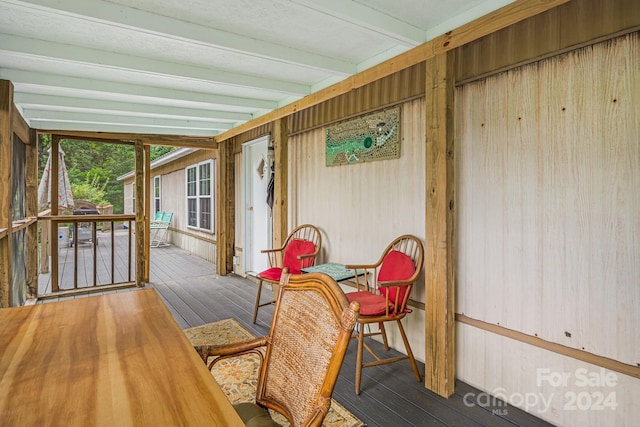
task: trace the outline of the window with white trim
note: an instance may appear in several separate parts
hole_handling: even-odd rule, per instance
[[[208,160],[186,168],[187,221],[188,227],[210,232],[214,232],[214,222],[213,209],[214,205],[213,190],[213,177],[214,169],[213,160]]]
[[[161,210],[161,176],[155,176],[153,179],[153,192],[154,210],[154,214],[160,212]]]

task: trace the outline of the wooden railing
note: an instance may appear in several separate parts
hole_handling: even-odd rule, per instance
[[[41,233],[41,263],[40,274],[49,273],[48,264],[51,257],[50,286],[46,286],[47,292],[38,297],[57,296],[61,293],[102,291],[110,287],[135,286],[134,238],[132,226],[135,222],[135,215],[66,215],[48,216],[45,211],[38,218],[42,224]],[[116,224],[122,224],[117,231]]]

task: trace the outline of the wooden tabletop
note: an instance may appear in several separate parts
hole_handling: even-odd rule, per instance
[[[188,426],[194,425],[227,426],[243,425],[230,403],[194,350],[154,289],[133,291],[16,308],[0,309],[0,425],[45,426],[54,425],[77,426]]]

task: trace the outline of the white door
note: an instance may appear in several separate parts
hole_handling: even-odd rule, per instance
[[[271,247],[271,211],[267,203],[267,189],[270,176],[270,167],[267,155],[268,149],[269,135],[243,144],[243,153],[244,165],[243,169],[244,185],[244,216],[243,271],[248,274],[256,274],[268,268],[267,256],[260,251]]]

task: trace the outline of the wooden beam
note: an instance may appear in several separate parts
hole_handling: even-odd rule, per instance
[[[20,220],[14,221],[12,223],[12,228],[11,232],[14,233],[21,230],[26,229],[31,225],[35,224],[37,221],[37,217],[27,217]]]
[[[150,235],[151,201],[151,177],[150,154],[150,146],[144,146],[144,195],[145,193],[144,202],[144,210],[145,214],[144,229],[144,241],[146,242],[144,246],[144,281],[149,283],[150,271]]]
[[[480,17],[469,23],[463,25],[454,30],[447,33],[432,40],[433,44],[432,56],[438,55],[459,47],[514,24],[569,2],[570,0],[516,0],[516,1],[486,15]]]
[[[23,141],[26,144],[31,144],[32,142],[30,139],[30,129],[26,122],[22,116],[16,108],[12,108],[11,124],[11,128],[13,133],[17,135],[19,139]]]
[[[288,201],[287,197],[288,189],[288,133],[287,118],[281,118],[273,123],[272,134],[272,141],[274,149],[275,164],[274,187],[273,222],[273,244],[275,248],[282,246],[288,234]]]
[[[0,308],[10,307],[12,282],[12,252],[11,243],[12,197],[11,178],[13,138],[11,127],[11,118],[13,103],[13,85],[7,80],[0,80],[0,229],[8,230],[4,237],[0,238]]]
[[[145,245],[149,243],[145,241],[145,233],[144,190],[144,147],[142,141],[138,141],[134,144],[135,150],[135,225],[135,272],[136,274],[135,279],[137,287],[144,287],[145,261]]]
[[[58,179],[59,157],[57,154],[59,150],[60,137],[56,136],[52,136],[51,141],[51,159],[50,180],[51,184],[50,189],[50,195],[51,205],[50,203],[51,216],[59,216],[59,207],[57,202],[58,186]],[[58,221],[52,220],[50,222],[50,233],[49,231],[51,254],[51,274],[52,292],[59,292],[59,266],[58,243]]]
[[[516,1],[447,33],[373,67],[326,88],[248,122],[242,124],[215,137],[216,142],[221,142],[262,125],[290,115],[338,96],[431,58],[438,54],[449,51],[513,24],[568,2],[569,0],[516,0]]]
[[[96,293],[105,293],[109,291],[116,291],[136,287],[135,282],[125,282],[111,285],[102,285],[94,287],[90,286],[76,289],[65,290],[55,293],[47,294],[39,296],[37,300],[44,300],[57,299],[65,297],[70,297],[84,295],[90,295]]]
[[[444,397],[450,397],[454,392],[455,383],[454,314],[455,307],[454,280],[454,174],[453,155],[454,133],[453,111],[454,103],[454,52],[447,52],[426,61],[426,192],[425,302],[425,366],[425,384],[428,389]]]
[[[232,144],[224,144],[219,147],[216,163],[216,212],[215,216],[216,254],[216,270],[219,275],[225,275],[233,271],[233,254],[235,231],[235,190],[234,179],[235,173],[234,168],[235,162]]]
[[[462,314],[456,314],[455,317],[457,321],[492,333],[515,340],[568,357],[611,370],[640,379],[640,366],[636,366],[621,362],[617,360],[601,356],[579,349],[570,347],[550,341],[515,330],[506,328],[502,326],[493,324],[469,317]]]
[[[173,135],[141,134],[106,132],[67,131],[45,130],[38,130],[39,133],[57,135],[64,139],[113,143],[135,144],[136,141],[140,141],[145,145],[156,145],[171,146],[183,148],[212,149],[217,148],[217,144],[213,137],[202,137]]]
[[[62,223],[71,222],[78,222],[81,218],[82,222],[88,222],[117,221],[126,221],[131,220],[135,221],[136,214],[96,214],[94,215],[84,215],[80,217],[76,215],[67,215],[47,216],[40,216],[37,218],[41,221],[57,221]]]
[[[26,147],[26,167],[25,171],[26,185],[26,213],[27,217],[37,217],[38,213],[37,199],[38,191],[38,145],[35,131],[30,129],[28,134],[30,138]],[[29,226],[26,233],[26,240],[25,244],[26,248],[27,292],[27,299],[37,298],[38,284],[38,221]]]
[[[50,208],[38,213],[38,218],[39,226],[41,231],[40,240],[40,268],[39,272],[42,274],[49,274],[50,241],[51,224],[50,221],[44,220],[50,218],[51,210]]]

